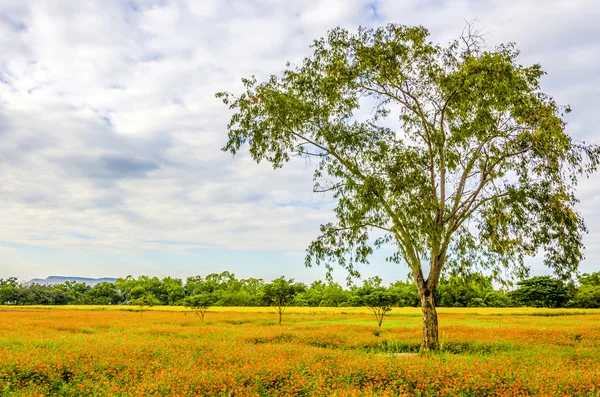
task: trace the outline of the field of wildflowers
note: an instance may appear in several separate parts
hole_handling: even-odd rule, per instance
[[[278,326],[275,312],[268,308],[216,308],[209,310],[203,323],[191,313],[157,308],[143,314],[106,307],[91,311],[81,307],[68,307],[64,310],[0,307],[0,396],[352,396],[600,396],[600,311],[519,309],[440,309],[440,327],[444,352],[432,358],[415,355],[420,340],[421,320],[418,308],[395,309],[379,329],[366,309],[346,308],[288,308],[282,325]]]

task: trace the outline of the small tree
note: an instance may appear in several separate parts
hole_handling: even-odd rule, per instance
[[[275,307],[279,317],[279,326],[282,322],[282,316],[287,307],[294,299],[296,295],[306,290],[306,286],[301,283],[294,283],[294,279],[287,280],[282,276],[263,286],[262,293],[263,302]]]
[[[374,314],[380,328],[386,314],[391,311],[394,304],[394,296],[390,291],[383,287],[381,278],[376,276],[365,280],[362,287],[354,289],[353,293],[355,297],[355,302],[365,306]]]
[[[200,293],[185,298],[183,302],[185,306],[191,309],[201,320],[203,322],[205,315],[207,311],[215,302],[215,298],[212,294],[206,293]]]
[[[381,327],[383,319],[386,314],[392,310],[393,301],[393,297],[388,291],[381,289],[377,289],[372,291],[367,295],[363,298],[366,306],[375,316],[379,327]]]
[[[131,304],[138,306],[138,310],[143,317],[143,312],[147,311],[153,306],[160,304],[160,302],[153,294],[148,294],[131,300],[130,303]]]

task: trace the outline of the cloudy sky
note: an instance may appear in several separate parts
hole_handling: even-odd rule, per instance
[[[434,41],[445,43],[459,36],[466,22],[476,19],[487,34],[488,45],[514,40],[522,51],[522,64],[540,63],[548,73],[542,87],[560,103],[572,105],[568,128],[575,138],[600,142],[600,132],[596,118],[600,104],[600,5],[594,0],[487,1],[463,0],[221,0],[57,1],[0,0],[0,277],[15,276],[22,280],[50,275],[111,276],[141,275],[182,277],[230,270],[240,277],[272,278],[283,274],[306,282],[323,277],[324,268],[304,269],[304,248],[318,233],[318,225],[331,219],[332,201],[312,193],[311,165],[299,160],[276,172],[266,164],[256,165],[245,153],[234,157],[219,150],[225,144],[225,126],[231,114],[213,95],[220,90],[240,92],[240,78],[255,74],[259,79],[282,70],[287,60],[298,63],[310,53],[309,44],[332,27],[378,26],[391,22],[428,27]],[[586,238],[586,259],[581,266],[582,271],[600,271],[600,216],[595,210],[600,203],[600,174],[580,184],[581,210],[591,231]],[[362,275],[379,275],[389,282],[407,277],[407,269],[385,263],[379,254]],[[545,272],[539,260],[530,260],[537,275]]]

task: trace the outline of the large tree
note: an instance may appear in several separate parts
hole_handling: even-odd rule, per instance
[[[283,73],[260,83],[253,77],[242,80],[246,90],[241,95],[217,93],[234,113],[228,126],[228,141],[223,150],[236,154],[246,143],[255,161],[268,160],[277,169],[295,155],[318,159],[314,175],[316,192],[331,192],[337,200],[336,222],[321,225],[321,235],[308,247],[307,264],[324,264],[330,272],[334,262],[356,275],[358,264],[366,263],[374,248],[392,243],[398,250],[388,259],[408,265],[419,292],[423,316],[422,350],[439,350],[438,325],[434,295],[443,270],[467,271],[482,267],[498,279],[529,274],[524,258],[543,251],[546,264],[560,276],[570,276],[582,258],[583,218],[574,210],[577,178],[595,171],[600,153],[596,146],[574,141],[565,131],[564,112],[569,110],[541,91],[539,82],[544,73],[539,65],[523,66],[517,62],[518,52],[512,44],[487,49],[480,37],[467,33],[445,47],[430,42],[426,28],[391,25],[377,29],[360,29],[354,34],[337,27],[327,37],[313,42],[313,53],[298,66],[288,64]]]

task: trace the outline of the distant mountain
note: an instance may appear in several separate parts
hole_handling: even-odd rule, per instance
[[[90,286],[94,286],[95,285],[103,282],[107,282],[111,283],[116,281],[116,278],[91,278],[81,277],[59,276],[50,276],[45,279],[34,278],[26,283],[29,284],[54,285],[63,283],[67,281],[75,281],[79,283],[85,283]]]

